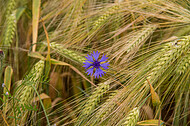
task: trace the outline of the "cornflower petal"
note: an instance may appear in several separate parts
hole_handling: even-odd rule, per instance
[[[92,76],[93,72],[94,67],[93,67],[89,69],[88,69],[86,73],[88,73],[88,75],[91,74]]]
[[[87,61],[93,62],[93,58],[92,55],[87,54],[86,60],[87,58],[86,62]]]
[[[82,66],[86,68],[84,69],[87,69],[94,64],[87,62],[82,63],[86,65]]]
[[[94,74],[95,78],[99,78],[99,69],[97,68]]]
[[[105,70],[108,69],[109,64],[108,63],[104,63],[99,66],[103,67]]]
[[[94,50],[92,55],[96,61],[98,60],[100,53],[99,54],[97,50],[96,53]]]
[[[106,61],[108,57],[105,56],[107,55],[103,55],[99,62],[102,62]]]
[[[103,74],[107,72],[105,72],[99,68],[97,68],[94,74],[95,78],[99,78],[99,76],[102,77],[102,75],[105,75]]]

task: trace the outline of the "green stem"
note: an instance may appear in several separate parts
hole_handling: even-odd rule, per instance
[[[0,82],[2,82],[2,78],[1,74],[2,76],[3,66],[3,59],[1,59],[0,58],[1,62],[0,72],[1,70],[0,75]]]
[[[17,122],[16,119],[17,121],[16,116],[15,108],[14,104],[15,106],[14,99],[14,94],[13,96],[13,112],[15,121],[15,125],[17,125]]]
[[[151,95],[150,93],[145,99],[141,105],[138,107],[141,108],[143,106],[146,101]]]
[[[45,115],[48,125],[49,126],[50,126],[50,124],[47,114],[45,110],[45,108],[43,104],[39,94],[34,86],[32,84],[32,86],[36,93],[39,98],[39,100],[43,109]]]
[[[11,93],[6,86],[5,84],[4,89],[5,87],[7,91],[11,98],[12,96],[13,99],[13,104],[12,108],[13,106],[13,111],[15,123],[16,126],[17,124],[17,123],[16,119],[17,121],[16,117],[15,106],[14,95],[15,94],[11,95]],[[5,95],[5,94],[4,93],[4,95]],[[5,100],[5,102],[6,102],[6,101]]]

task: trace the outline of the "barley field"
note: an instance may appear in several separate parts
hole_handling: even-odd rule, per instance
[[[0,0],[0,95],[0,126],[109,126],[190,126],[190,0]]]

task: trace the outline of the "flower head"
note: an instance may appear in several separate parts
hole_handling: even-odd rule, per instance
[[[105,61],[107,61],[107,59],[106,55],[103,55],[101,58],[99,57],[100,53],[99,54],[97,50],[96,53],[94,50],[93,53],[89,54],[91,55],[88,54],[86,58],[87,60],[83,63],[86,65],[82,66],[86,68],[84,69],[87,69],[87,72],[85,72],[89,74],[87,75],[93,75],[96,77],[94,78],[99,78],[99,76],[102,77],[106,72],[101,69],[102,68],[106,70],[108,69],[109,63]]]
[[[2,87],[6,86],[4,85],[6,84],[2,83]]]
[[[8,91],[7,93],[6,91],[5,95],[9,95]]]

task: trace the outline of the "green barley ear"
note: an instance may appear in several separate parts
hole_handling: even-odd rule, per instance
[[[11,13],[9,17],[7,17],[6,31],[5,32],[3,45],[6,46],[11,46],[11,44],[13,40],[14,34],[15,36],[16,24],[16,11],[13,11],[12,15]]]
[[[165,44],[163,49],[156,55],[156,58],[153,57],[153,61],[149,66],[148,71],[150,72],[147,78],[150,82],[152,84],[155,80],[157,78],[173,63],[184,54],[186,54],[188,52],[190,45],[190,36],[185,36],[176,40]],[[147,84],[147,81],[144,82]]]
[[[109,96],[103,105],[98,111],[96,115],[97,120],[98,118],[98,124],[101,120],[102,122],[108,115],[109,117],[109,115],[112,111],[113,109],[117,104],[116,100],[113,99],[115,99],[115,95],[119,92],[117,91],[119,90],[115,91],[109,94]]]
[[[32,100],[36,95],[35,91],[33,87],[35,87],[37,90],[39,86],[39,82],[42,76],[43,71],[44,67],[44,61],[40,60],[40,61],[36,63],[26,77],[25,77],[24,81],[20,87],[21,90],[20,90],[18,95],[19,99],[18,107],[20,107],[20,108],[24,105],[31,105],[32,101]],[[26,111],[22,110],[23,115],[20,124],[25,123],[25,122],[27,118],[27,116],[29,112],[30,111]]]
[[[25,79],[28,83],[29,81],[29,84],[24,85],[23,91],[21,93],[20,98],[20,102],[18,103],[23,104],[30,104],[32,99],[33,99],[34,91],[33,87],[31,86],[34,86],[37,90],[39,86],[39,81],[42,76],[43,71],[44,67],[44,61],[41,60],[35,64],[29,73],[26,77]]]
[[[109,87],[110,81],[105,81],[107,82],[101,83],[95,88],[95,90],[89,97],[86,101],[85,106],[84,104],[84,109],[83,109],[79,118],[79,121],[82,121],[86,119],[94,110],[97,106],[104,94],[108,91]]]
[[[80,55],[74,51],[70,50],[64,48],[63,45],[55,43],[56,42],[52,42],[50,45],[50,47],[61,55],[71,60],[80,64],[84,64],[82,63],[86,60],[85,57],[84,57]]]
[[[114,14],[114,12],[118,10],[120,7],[119,5],[114,5],[114,6],[107,8],[109,9],[105,11],[107,12],[103,12],[105,13],[99,17],[94,23],[93,25],[93,29],[97,29],[99,27],[105,22],[107,21],[110,16]]]
[[[126,118],[125,118],[121,121],[124,122],[120,125],[125,126],[135,126],[139,117],[139,110],[137,107],[135,108],[129,112],[129,113]]]
[[[6,7],[7,8],[6,11],[6,15],[5,13],[6,18],[7,20],[13,11],[14,10],[15,10],[16,3],[15,0],[9,0]]]
[[[189,53],[185,54],[186,55],[182,57],[177,67],[177,73],[181,74],[185,73],[185,72],[188,68],[190,65],[190,53],[188,52]]]
[[[103,83],[100,83],[93,93],[92,94],[88,99],[84,107],[84,110],[81,112],[85,115],[91,114],[89,113],[92,112],[93,108],[94,110],[95,108],[100,101],[101,97],[103,97],[103,93],[104,95],[109,88],[109,83],[111,82],[107,81]]]

